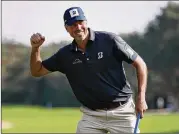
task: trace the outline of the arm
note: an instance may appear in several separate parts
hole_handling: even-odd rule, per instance
[[[137,57],[132,64],[136,69],[138,82],[138,91],[137,95],[136,110],[137,114],[139,112],[141,114],[141,118],[143,118],[144,114],[143,116],[143,112],[145,112],[147,108],[147,106],[145,96],[147,84],[147,73],[148,75],[147,67],[145,63],[142,58],[138,55]]]
[[[42,62],[40,54],[40,48],[38,47],[32,47],[31,55],[30,64],[30,68],[32,76],[39,77],[47,74],[51,72],[47,70],[42,64]]]
[[[148,75],[147,67],[145,63],[141,57],[139,56],[137,56],[136,60],[131,64],[136,68],[138,83],[138,95],[140,95],[144,96],[146,91],[147,81],[147,73]]]
[[[114,41],[114,54],[117,60],[118,59],[120,61],[125,61],[130,64],[131,64],[135,67],[137,72],[138,86],[138,92],[136,106],[136,113],[140,112],[139,113],[141,114],[141,118],[143,118],[143,112],[147,109],[147,105],[145,99],[145,95],[147,83],[147,67],[145,63],[141,57],[126,43],[123,39],[118,36],[115,36]]]
[[[40,54],[40,47],[43,43],[45,41],[45,37],[41,36],[41,34],[37,33],[38,34],[34,34],[32,35],[30,40],[32,48],[31,53],[30,64],[30,68],[32,76],[39,77],[47,74],[51,72],[47,70],[42,64],[42,62]]]

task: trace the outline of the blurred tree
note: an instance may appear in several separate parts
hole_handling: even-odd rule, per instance
[[[127,42],[129,44],[141,55],[147,64],[149,70],[148,87],[147,93],[149,98],[153,97],[154,94],[167,95],[168,93],[172,93],[176,98],[179,98],[178,84],[179,82],[177,78],[179,77],[179,73],[177,73],[179,69],[179,53],[178,55],[179,46],[179,4],[171,2],[168,2],[167,6],[163,8],[161,8],[161,14],[157,15],[154,20],[150,21],[147,26],[143,35],[140,34],[136,32],[121,35]],[[130,79],[131,75],[131,70],[128,66],[128,71],[130,72],[129,79],[135,88],[137,88],[136,81],[133,76],[131,81]]]

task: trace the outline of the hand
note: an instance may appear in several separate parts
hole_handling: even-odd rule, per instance
[[[35,33],[37,34],[33,34],[30,39],[31,45],[32,47],[36,47],[37,48],[41,46],[45,40],[45,37],[40,34],[41,33]]]
[[[139,113],[140,113],[142,119],[144,117],[144,113],[148,108],[148,107],[145,99],[146,98],[141,95],[140,94],[137,98],[136,103],[136,114]]]

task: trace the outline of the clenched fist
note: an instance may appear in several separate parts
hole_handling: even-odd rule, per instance
[[[144,96],[139,95],[137,98],[136,107],[136,114],[140,113],[142,119],[144,117],[144,113],[148,108],[146,101]]]
[[[35,33],[37,34],[33,34],[30,39],[31,45],[33,47],[40,47],[43,43],[45,41],[45,37],[40,34],[41,33]]]

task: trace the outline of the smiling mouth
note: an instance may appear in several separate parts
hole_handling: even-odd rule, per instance
[[[75,33],[79,34],[77,33],[82,33],[84,31],[80,31]]]
[[[82,32],[76,32],[76,35],[82,35],[84,33]]]
[[[78,30],[74,32],[77,33],[75,34],[81,33],[84,31]]]

